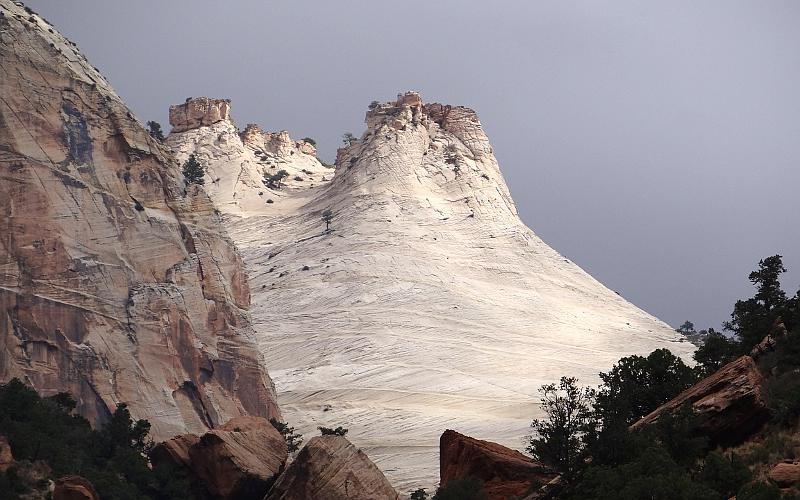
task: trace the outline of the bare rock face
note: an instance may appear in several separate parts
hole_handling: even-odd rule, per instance
[[[94,423],[104,422],[118,402],[127,402],[134,417],[149,419],[155,440],[189,432],[199,433],[239,415],[277,416],[274,391],[253,343],[253,333],[247,313],[250,302],[249,288],[242,264],[207,195],[195,186],[185,193],[179,165],[164,147],[149,136],[104,79],[69,42],[40,17],[9,0],[0,0],[0,227],[0,382],[17,376],[45,396],[64,391],[76,397],[79,412]],[[224,115],[226,107],[212,102],[217,114]],[[186,110],[194,121],[199,110]]]
[[[184,104],[170,106],[169,113],[169,121],[173,131],[178,132],[193,129],[202,126],[208,126],[221,121],[228,121],[230,118],[230,100],[224,99],[214,99],[206,97],[201,97],[197,98],[188,98]]]
[[[239,417],[233,419],[220,428],[209,431],[188,449],[190,464],[190,477],[203,485],[212,498],[233,500],[262,499],[277,476],[281,472],[288,457],[287,446],[282,436],[266,419],[255,417]]]
[[[7,438],[0,434],[0,473],[4,473],[10,466],[14,461],[11,448]]]
[[[440,439],[440,483],[443,487],[453,480],[471,477],[483,481],[485,492],[489,500],[502,500],[519,497],[532,487],[541,487],[556,477],[557,473],[515,450],[491,442],[479,440],[466,436],[452,430],[445,430]]]
[[[66,476],[59,479],[55,482],[55,488],[53,492],[53,500],[100,500],[99,496],[90,482],[82,476]]]
[[[742,356],[696,384],[633,424],[632,429],[637,429],[657,422],[663,415],[676,412],[685,404],[689,404],[697,418],[697,431],[703,435],[708,436],[714,443],[726,445],[735,444],[747,438],[768,419],[769,414],[764,397],[763,378],[751,356]]]
[[[308,499],[323,500],[390,500],[400,498],[382,473],[363,452],[355,447],[345,438],[341,436],[325,435],[312,438],[280,477],[264,500],[304,500]]]
[[[777,463],[768,473],[768,478],[780,487],[790,487],[800,482],[800,463],[793,461],[786,461],[788,462]]]
[[[544,243],[520,219],[478,115],[470,108],[423,102],[419,94],[410,91],[389,102],[370,105],[363,134],[339,151],[335,170],[327,169],[293,148],[286,135],[268,135],[253,128],[241,139],[227,122],[169,135],[168,143],[181,161],[194,152],[214,173],[209,193],[226,216],[222,219],[246,261],[253,294],[252,316],[260,347],[278,387],[282,414],[303,434],[314,433],[318,425],[332,427],[347,422],[354,444],[363,449],[401,492],[437,483],[440,430],[454,427],[505,446],[517,447],[539,410],[537,388],[568,374],[590,385],[622,356],[648,353],[663,346],[683,356],[695,349],[667,325],[632,305]],[[259,183],[263,171],[285,170],[291,174],[283,186],[274,190]],[[334,213],[329,232],[320,216],[328,209]]]

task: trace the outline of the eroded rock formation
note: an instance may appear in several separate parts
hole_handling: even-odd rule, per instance
[[[323,500],[392,500],[400,498],[382,473],[372,462],[363,451],[359,450],[345,438],[341,436],[327,435],[312,438],[280,477],[264,500],[304,500],[308,499]]]
[[[230,100],[224,99],[212,99],[205,97],[198,98],[187,98],[185,103],[171,106],[169,110],[169,121],[173,131],[179,132],[203,126],[209,126],[221,121],[225,121],[229,120],[230,104]]]
[[[205,192],[193,187],[185,192],[179,166],[166,149],[147,134],[106,81],[75,47],[39,16],[9,0],[0,0],[0,382],[17,376],[45,396],[66,390],[76,397],[80,413],[95,423],[104,421],[119,401],[128,403],[133,416],[150,420],[156,440],[188,432],[199,433],[239,415],[277,416],[273,389],[255,345],[247,311],[250,304],[249,286],[240,261]],[[218,102],[183,110],[186,123],[204,122],[227,116],[226,105]]]
[[[685,405],[689,405],[696,416],[697,432],[708,437],[716,444],[731,445],[745,440],[769,418],[769,412],[764,397],[763,378],[751,356],[742,356],[696,384],[641,419],[632,426],[633,430],[655,423],[665,414],[673,414]]]
[[[452,480],[472,478],[481,480],[484,484],[484,490],[489,500],[503,500],[520,497],[532,488],[541,487],[557,477],[557,473],[515,450],[490,442],[475,439],[451,430],[446,430],[440,438],[440,483],[443,487]]]
[[[205,486],[211,497],[226,500],[261,500],[276,477],[282,471],[288,455],[286,443],[280,433],[265,419],[256,417],[240,417],[231,420],[221,428],[212,430],[203,435],[188,451],[191,464],[191,476]]]
[[[188,99],[186,103],[170,107],[170,122],[173,127],[165,142],[182,162],[192,153],[206,169],[205,190],[222,213],[237,216],[261,213],[271,204],[290,198],[295,191],[325,184],[333,177],[333,170],[323,165],[316,157],[316,149],[309,142],[293,140],[286,131],[266,132],[254,124],[248,124],[241,134],[228,113],[228,100],[201,98]],[[199,110],[194,113],[198,115],[204,110],[203,118],[188,120],[183,117],[191,111],[175,111],[184,108],[188,110]],[[265,181],[265,177],[274,176],[285,170],[285,176],[271,184]],[[218,111],[214,103],[224,107],[225,113]]]
[[[438,479],[438,441],[441,430],[455,427],[509,447],[518,447],[538,409],[537,388],[564,375],[576,376],[589,385],[623,355],[646,354],[662,346],[684,356],[694,349],[668,326],[625,301],[547,245],[522,223],[476,113],[469,108],[424,102],[418,93],[408,92],[391,101],[369,106],[366,131],[338,153],[335,172],[324,167],[283,134],[266,134],[251,125],[241,136],[228,120],[169,135],[167,142],[182,162],[193,152],[209,167],[206,188],[225,215],[223,220],[245,258],[253,294],[252,314],[260,346],[278,386],[282,414],[302,434],[314,433],[317,426],[347,425],[354,444],[364,449],[400,491],[434,487]],[[287,183],[273,190],[261,182],[264,170],[292,172]],[[320,215],[329,208],[334,213],[329,232]]]
[[[267,420],[259,417],[237,417],[218,428],[199,436],[190,434],[179,436],[158,444],[149,455],[154,464],[166,465],[186,472],[196,494],[203,498],[230,500],[261,500],[283,468],[288,457],[287,446],[283,437]]]

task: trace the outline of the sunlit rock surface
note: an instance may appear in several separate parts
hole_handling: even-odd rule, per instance
[[[259,343],[277,387],[284,419],[304,433],[313,433],[317,425],[349,427],[353,443],[363,448],[400,491],[432,486],[438,479],[438,437],[448,427],[520,450],[538,409],[538,387],[563,375],[577,376],[585,383],[596,383],[598,371],[607,369],[620,357],[666,347],[684,356],[693,349],[667,325],[630,304],[545,244],[521,222],[476,114],[468,108],[423,103],[418,94],[406,93],[395,102],[375,105],[366,115],[367,129],[359,140],[339,151],[335,173],[315,164],[314,181],[293,182],[274,190],[260,182],[265,167],[254,160],[253,145],[245,144],[228,121],[171,134],[168,141],[182,161],[193,151],[207,164],[215,185],[209,190],[245,260],[253,298],[252,315]],[[313,161],[307,154],[289,154],[279,147],[267,157],[295,173]],[[335,214],[328,232],[320,215],[328,208]]]

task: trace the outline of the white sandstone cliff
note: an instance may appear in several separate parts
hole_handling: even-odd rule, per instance
[[[665,347],[684,356],[692,349],[667,325],[630,304],[545,244],[521,222],[476,114],[468,108],[423,103],[416,93],[406,93],[367,112],[367,130],[357,142],[339,151],[334,179],[320,183],[324,170],[315,170],[315,186],[305,182],[270,191],[258,182],[261,168],[229,120],[172,133],[168,141],[182,162],[192,152],[200,153],[220,189],[210,187],[211,196],[226,214],[224,220],[245,260],[253,297],[252,315],[259,343],[277,387],[280,406],[286,420],[306,434],[314,434],[317,425],[349,427],[353,443],[364,448],[400,491],[434,484],[438,479],[437,438],[447,427],[519,449],[538,410],[538,387],[563,375],[578,376],[583,383],[596,383],[598,372],[609,368],[619,357]],[[304,156],[280,150],[272,160],[298,172]],[[335,214],[329,233],[319,217],[328,208]]]

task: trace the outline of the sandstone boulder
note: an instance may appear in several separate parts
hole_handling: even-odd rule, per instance
[[[655,423],[665,414],[677,412],[684,404],[689,404],[697,418],[697,431],[711,439],[714,444],[734,444],[747,438],[767,420],[769,415],[764,397],[763,378],[751,356],[742,356],[681,393],[634,424],[631,428],[636,429]]]
[[[10,445],[6,437],[0,434],[0,473],[5,472],[14,461]]]
[[[442,486],[453,480],[471,477],[484,482],[484,489],[489,500],[502,500],[523,495],[531,486],[539,487],[554,479],[557,473],[519,452],[495,443],[475,439],[447,429],[440,438],[440,482]]]
[[[81,476],[72,475],[63,477],[57,480],[55,484],[55,488],[52,495],[53,500],[100,500],[99,496],[90,482]]]
[[[304,500],[308,499],[321,500],[390,500],[400,498],[382,473],[368,457],[342,436],[327,435],[313,437],[279,478],[275,485],[264,500]]]
[[[169,121],[172,128],[171,132],[180,132],[214,124],[221,121],[228,121],[230,118],[230,100],[224,99],[217,99],[205,97],[189,98],[182,104],[169,106]]]
[[[233,419],[220,428],[209,431],[188,448],[190,467],[190,477],[201,484],[212,498],[233,500],[262,499],[277,476],[282,471],[288,456],[287,447],[283,436],[265,419],[257,417],[240,417]],[[176,457],[182,456],[183,446],[192,439],[191,438],[173,447]]]
[[[777,463],[768,473],[768,478],[780,487],[789,487],[794,485],[800,481],[800,463],[793,461],[786,461],[788,462]]]
[[[155,464],[166,464],[181,469],[189,470],[191,463],[189,452],[190,448],[199,442],[200,437],[193,434],[187,434],[178,436],[166,441],[157,444],[150,453],[150,459]]]

